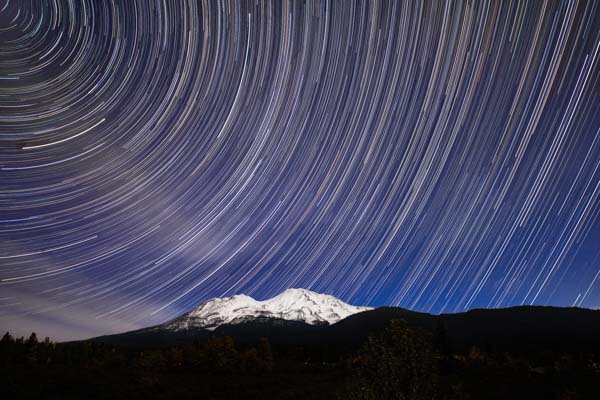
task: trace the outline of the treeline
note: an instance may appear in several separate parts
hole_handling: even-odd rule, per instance
[[[432,334],[411,328],[403,320],[393,320],[384,331],[371,335],[360,349],[340,355],[332,362],[330,353],[321,349],[272,347],[267,338],[262,338],[252,345],[238,346],[231,337],[213,337],[205,341],[183,345],[139,350],[87,341],[71,343],[55,343],[46,338],[40,342],[34,333],[28,338],[13,338],[7,332],[0,341],[0,398],[42,398],[71,399],[81,398],[172,399],[199,398],[222,399],[294,399],[403,400],[530,399],[581,400],[597,398],[600,375],[600,362],[598,352],[580,353],[565,353],[551,350],[526,353],[518,352],[495,351],[491,348],[472,347],[467,351],[456,352],[441,323]]]
[[[63,366],[83,368],[92,367],[132,367],[137,369],[190,368],[218,373],[263,373],[272,371],[274,363],[273,353],[268,338],[260,338],[256,345],[240,349],[236,347],[231,337],[214,337],[203,343],[196,343],[185,345],[135,351],[125,348],[87,341],[68,343],[54,343],[47,337],[42,341],[38,341],[36,333],[32,333],[28,339],[20,338],[15,339],[7,332],[0,341],[0,363],[3,367],[20,366]]]

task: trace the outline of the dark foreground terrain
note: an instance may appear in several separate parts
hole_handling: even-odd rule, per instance
[[[28,339],[14,339],[7,333],[0,342],[0,399],[378,399],[599,399],[600,388],[600,315],[597,311],[542,307],[519,307],[505,310],[476,310],[467,313],[435,316],[393,308],[383,308],[358,314],[330,327],[316,327],[280,321],[256,321],[234,326],[222,327],[213,333],[203,331],[168,333],[148,330],[72,343],[54,343],[49,340],[39,341],[34,334]]]

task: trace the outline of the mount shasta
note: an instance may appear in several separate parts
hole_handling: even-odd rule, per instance
[[[288,289],[274,297],[260,302],[244,294],[223,298],[214,298],[202,304],[192,311],[162,325],[154,328],[158,330],[164,330],[177,331],[200,328],[213,330],[222,325],[228,324],[232,325],[258,319],[274,319],[303,322],[312,325],[331,325],[351,315],[373,309],[369,307],[359,307],[348,304],[333,296],[317,293],[304,289]]]

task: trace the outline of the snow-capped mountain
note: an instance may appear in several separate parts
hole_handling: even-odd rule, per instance
[[[304,289],[288,289],[277,296],[267,300],[259,301],[245,295],[236,295],[231,297],[211,299],[190,312],[178,318],[160,326],[160,329],[174,330],[176,331],[197,328],[202,328],[212,330],[223,324],[234,324],[258,318],[272,318],[295,321],[302,321],[309,324],[333,324],[355,313],[372,309],[367,307],[352,306],[333,296],[320,294]]]

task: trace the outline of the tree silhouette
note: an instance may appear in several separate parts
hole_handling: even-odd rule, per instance
[[[38,343],[37,336],[35,332],[32,332],[30,336],[27,341],[27,344],[30,345],[36,345]]]
[[[231,371],[237,364],[238,366],[239,355],[235,347],[234,340],[230,337],[226,336],[224,337],[214,337],[209,339],[206,346],[207,357],[209,362],[215,371],[224,372]]]
[[[380,334],[370,337],[357,356],[353,361],[353,368],[354,372],[348,393],[344,397],[356,400],[422,400],[434,398],[437,374],[434,355],[430,343],[424,336],[409,329],[405,322],[401,320],[392,320],[388,328]]]
[[[272,350],[269,340],[265,337],[260,337],[257,348],[257,353],[258,357],[261,362],[260,366],[262,370],[267,371],[272,371],[274,361],[273,357]]]
[[[6,344],[10,343],[14,343],[14,339],[13,338],[8,331],[3,336],[1,340],[0,339],[0,343]]]
[[[452,350],[449,338],[447,332],[445,324],[441,316],[437,321],[436,327],[434,331],[434,343],[435,349],[443,359],[447,359],[451,356]]]

